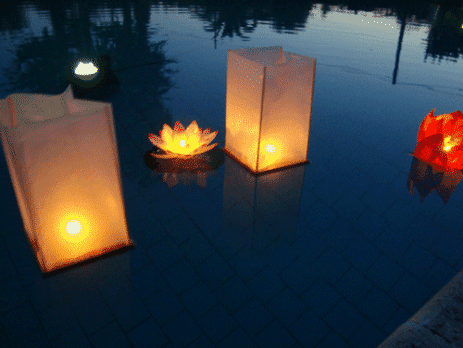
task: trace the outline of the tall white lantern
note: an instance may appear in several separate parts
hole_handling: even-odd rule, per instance
[[[316,59],[288,52],[284,52],[281,47],[268,47],[266,48],[256,48],[229,50],[228,56],[226,112],[226,138],[224,151],[256,174],[284,167],[307,163],[307,155],[313,92],[315,73]]]
[[[2,144],[26,232],[43,272],[49,272],[125,247],[132,245],[127,229],[114,124],[111,104],[74,99],[69,86],[63,94],[55,96],[35,94],[13,94],[0,101],[0,120]]]

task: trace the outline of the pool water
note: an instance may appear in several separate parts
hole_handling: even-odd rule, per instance
[[[376,347],[445,285],[463,266],[463,187],[436,189],[440,182],[421,182],[411,171],[418,129],[425,116],[434,108],[438,115],[460,110],[463,104],[463,64],[460,58],[463,35],[461,9],[438,3],[401,7],[393,2],[378,9],[372,3],[337,6],[297,1],[292,6],[262,1],[232,2],[226,5],[197,1],[119,1],[118,3],[76,1],[69,5],[52,1],[6,2],[0,14],[0,98],[23,92],[57,94],[64,92],[71,67],[81,58],[109,57],[111,77],[94,89],[77,91],[79,97],[112,103],[129,233],[136,246],[133,250],[43,278],[27,239],[4,158],[0,162],[3,187],[0,199],[0,341],[3,347],[217,347]],[[225,117],[227,54],[229,49],[280,46],[285,50],[317,59],[308,149],[309,164],[257,177],[226,156],[217,169],[199,174],[156,173],[144,162],[144,156],[152,147],[147,133],[158,134],[164,124],[198,122],[199,127],[216,130],[220,149],[225,145]],[[414,180],[413,196],[408,188],[409,174]]]

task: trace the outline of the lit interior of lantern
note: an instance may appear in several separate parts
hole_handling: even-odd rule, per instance
[[[73,236],[77,236],[78,234],[82,232],[82,227],[81,223],[77,220],[71,220],[67,223],[66,228],[66,232],[71,235]]]
[[[271,166],[282,159],[283,155],[282,150],[284,146],[279,139],[270,139],[261,141],[261,147],[259,163],[259,170],[263,170],[267,167]]]
[[[87,63],[79,62],[79,63],[75,69],[75,74],[77,75],[81,75],[85,76],[94,74],[98,72],[98,68],[91,62]]]
[[[88,218],[80,213],[75,212],[71,213],[63,214],[59,222],[59,229],[61,237],[68,242],[73,243],[79,243],[83,241],[88,237],[90,228],[90,222]]]
[[[180,132],[173,132],[172,137],[167,136],[163,139],[166,141],[166,149],[169,151],[174,153],[186,155],[191,153],[195,150],[199,148],[202,144],[200,140],[201,138],[201,131],[198,129],[196,132],[188,134],[184,131]]]
[[[444,151],[448,152],[455,146],[461,145],[460,144],[462,140],[461,138],[457,138],[450,136],[444,138],[444,142],[443,147]]]

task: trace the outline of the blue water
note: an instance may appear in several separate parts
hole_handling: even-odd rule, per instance
[[[441,289],[463,266],[463,194],[461,184],[443,200],[431,184],[421,199],[416,187],[412,196],[407,186],[419,124],[434,107],[438,115],[462,109],[463,66],[460,56],[463,31],[458,9],[445,5],[423,3],[406,9],[392,4],[377,9],[371,4],[334,6],[295,1],[293,5],[254,1],[222,5],[199,1],[75,2],[71,5],[50,1],[7,2],[0,13],[0,99],[17,92],[60,94],[67,87],[69,70],[81,58],[110,57],[111,79],[93,89],[78,92],[82,98],[112,102],[129,232],[136,246],[130,251],[44,278],[26,238],[5,159],[0,161],[3,194],[0,199],[0,341],[3,347],[151,347],[375,347]],[[255,178],[227,156],[220,168],[201,174],[156,174],[144,163],[143,155],[152,148],[147,133],[158,133],[164,123],[172,125],[179,119],[185,126],[195,119],[200,127],[218,130],[217,141],[224,147],[227,53],[232,48],[280,46],[286,51],[317,58],[307,165]]]

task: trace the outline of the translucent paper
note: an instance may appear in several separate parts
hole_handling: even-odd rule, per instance
[[[128,233],[122,194],[119,164],[111,104],[73,99],[71,88],[69,87],[62,95],[52,96],[33,94],[14,94],[0,101],[0,116],[2,144],[26,232],[35,252],[42,271],[47,272],[82,261],[131,244]]]
[[[225,151],[247,167],[254,173],[259,173],[283,167],[307,162],[307,156],[316,59],[282,51],[282,47],[269,47],[232,50],[228,50],[227,90],[226,109],[226,132]]]

